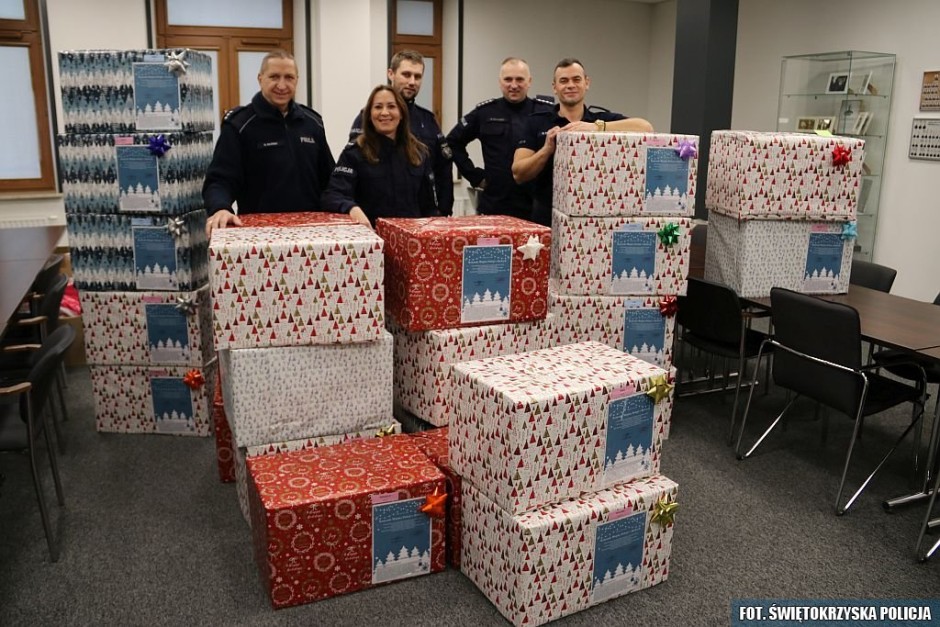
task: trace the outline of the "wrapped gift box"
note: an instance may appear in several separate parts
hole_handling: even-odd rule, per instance
[[[196,133],[140,134],[125,135],[103,134],[63,134],[58,137],[60,174],[66,212],[100,214],[118,213],[180,215],[204,208],[201,193],[204,178],[213,153],[213,137],[211,132]],[[160,147],[160,137],[171,147],[159,157],[149,146]]]
[[[217,361],[213,360],[201,368],[94,365],[90,367],[92,390],[95,402],[98,432],[151,433],[182,435],[209,436],[211,429],[211,406],[217,378]]]
[[[59,52],[59,72],[65,133],[122,133],[156,131],[212,131],[218,114],[213,105],[213,84],[211,58],[206,54],[187,49],[149,50],[84,50]]]
[[[677,484],[664,476],[654,476],[619,485],[599,492],[516,516],[504,511],[475,486],[465,482],[463,488],[463,510],[464,526],[461,569],[511,623],[518,626],[535,626],[572,614],[619,596],[644,589],[665,581],[669,574],[673,521],[660,515],[662,504],[676,504]]]
[[[411,434],[421,449],[446,477],[448,497],[446,511],[446,551],[448,564],[456,568],[460,567],[462,524],[461,485],[461,477],[454,472],[449,463],[448,427],[438,428]]]
[[[243,227],[261,228],[266,227],[291,227],[314,226],[332,224],[342,224],[349,225],[355,222],[346,214],[342,214],[322,212],[293,212],[291,213],[256,213],[239,216]]]
[[[644,133],[564,132],[557,135],[554,159],[553,188],[554,208],[573,216],[692,216],[694,212],[695,191],[698,161],[687,149],[698,144],[698,136]],[[680,146],[688,147],[680,154]]]
[[[180,292],[193,291],[205,285],[208,279],[207,242],[205,231],[206,213],[201,210],[175,217],[91,214],[67,215],[68,234],[75,285],[79,290],[104,291],[141,291],[154,290]]]
[[[826,137],[803,133],[777,133],[721,130],[713,131],[709,150],[708,181],[705,201],[711,215],[718,213],[744,220],[800,220],[844,222],[855,219],[864,161],[864,140],[841,136]],[[849,162],[838,166],[834,161],[834,151],[847,151]]]
[[[551,232],[548,228],[515,218],[503,216],[472,216],[466,217],[407,219],[379,219],[375,230],[385,240],[388,312],[407,331],[417,331],[543,319],[547,312],[547,286],[550,257]]]
[[[408,332],[390,321],[389,328],[395,338],[394,367],[395,403],[420,418],[438,427],[448,424],[451,410],[447,402],[450,379],[450,366],[455,363],[546,348],[552,345],[554,334],[553,316],[549,315],[544,320],[453,329]]]
[[[212,349],[211,320],[208,285],[193,292],[100,292],[88,291],[80,293],[84,327],[86,359],[89,363],[104,365],[158,365],[199,366],[212,360],[214,353]]]
[[[420,511],[425,502],[435,506],[436,495],[445,495],[445,478],[407,435],[394,435],[386,437],[357,440],[333,446],[248,458],[250,514],[255,558],[275,609],[310,602],[409,577],[443,570],[445,563],[444,518]]]
[[[761,220],[739,221],[735,218],[717,214],[710,214],[706,251],[705,278],[731,287],[742,297],[768,297],[772,287],[777,286],[810,294],[845,293],[849,286],[854,238],[842,238],[845,223],[778,220]]]
[[[356,224],[327,224],[322,226],[217,229],[213,231],[209,251],[215,345],[218,350],[370,341],[378,339],[384,331],[384,275],[383,242],[370,228]]]
[[[684,294],[690,258],[691,220],[686,218],[574,217],[557,211],[553,213],[553,235],[552,268],[553,286],[561,294],[600,295],[669,295]],[[673,244],[669,236],[674,233],[677,239]]]
[[[673,392],[666,383],[667,371],[595,341],[565,346],[462,363],[453,365],[452,399],[453,409],[449,428],[450,462],[456,473],[485,491],[488,496],[508,512],[519,513],[659,471],[661,440],[669,418],[664,400]],[[649,392],[659,392],[658,403]]]
[[[393,337],[385,330],[379,339],[372,342],[219,351],[226,412],[237,447],[252,446],[361,430],[370,425],[385,422],[393,415]]]
[[[219,376],[216,382],[212,406],[212,418],[216,447],[216,456],[220,479],[225,484],[237,481],[237,475],[235,462],[236,456],[236,448],[233,442],[232,433],[225,412],[222,391],[221,377]]]
[[[338,444],[356,439],[380,437],[401,433],[401,424],[392,418],[384,423],[376,423],[356,432],[334,435],[329,435],[312,438],[247,447],[235,447],[234,452],[234,477],[239,505],[245,521],[251,524],[248,497],[247,466],[247,459],[265,455],[270,455],[295,451],[300,451]]]

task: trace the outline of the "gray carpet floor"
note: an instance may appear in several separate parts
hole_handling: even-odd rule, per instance
[[[70,371],[71,420],[63,425],[66,451],[60,458],[67,506],[51,508],[62,546],[59,563],[50,564],[25,456],[0,454],[0,473],[7,477],[0,491],[0,625],[408,625],[507,625],[483,595],[459,571],[451,570],[278,612],[271,609],[252,558],[250,532],[239,511],[233,484],[219,483],[212,439],[96,433],[88,369]],[[940,558],[926,564],[915,563],[913,549],[924,506],[886,514],[879,503],[885,498],[908,491],[911,486],[906,454],[893,461],[845,517],[835,517],[832,508],[850,421],[832,414],[825,443],[810,404],[800,405],[787,430],[773,436],[753,458],[739,463],[724,440],[732,401],[722,394],[678,399],[673,416],[672,436],[664,446],[662,471],[680,485],[670,576],[664,584],[611,601],[555,623],[561,625],[629,624],[725,625],[730,622],[730,601],[736,598],[940,598]],[[859,480],[863,461],[875,459],[907,415],[906,408],[870,422],[859,445],[859,463],[850,477]],[[768,396],[756,396],[755,417],[765,421],[784,398],[773,390]],[[47,497],[54,503],[51,478],[46,485]]]

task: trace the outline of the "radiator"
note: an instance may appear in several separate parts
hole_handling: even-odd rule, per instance
[[[56,225],[65,225],[64,216],[51,215],[45,216],[25,216],[21,215],[5,216],[0,213],[0,228],[15,228],[45,226]]]

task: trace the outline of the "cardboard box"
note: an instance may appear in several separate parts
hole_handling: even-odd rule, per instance
[[[865,140],[841,136],[826,137],[805,133],[785,133],[723,130],[713,131],[709,153],[706,205],[711,215],[718,213],[742,220],[800,220],[845,222],[855,219],[865,157]],[[847,151],[850,160],[841,166],[833,162],[835,150]]]
[[[551,239],[550,229],[526,221],[504,216],[472,216],[455,218],[379,219],[376,226],[377,233],[385,240],[388,313],[404,330],[415,331],[543,319],[547,312],[547,288]]]
[[[447,563],[456,568],[460,568],[460,561],[462,538],[462,479],[450,466],[449,461],[448,428],[444,427],[411,434],[419,447],[446,477],[448,497],[446,511],[446,547]]]
[[[98,432],[131,433],[151,433],[181,435],[208,436],[211,431],[211,408],[216,382],[217,361],[213,361],[201,368],[179,367],[157,367],[94,365],[90,367],[91,382],[97,417],[96,424]],[[190,373],[198,374],[198,378],[186,377]],[[186,384],[191,380],[194,388]]]
[[[455,363],[546,348],[553,344],[554,330],[553,316],[548,315],[544,320],[453,329],[407,332],[390,320],[388,327],[395,339],[394,364],[394,391],[396,404],[423,420],[437,426],[448,425],[451,409],[447,402],[450,384],[450,366]]]
[[[518,626],[535,626],[575,613],[613,598],[644,589],[665,581],[669,575],[671,548],[674,523],[654,515],[658,502],[676,503],[678,485],[664,476],[654,476],[618,485],[606,490],[516,516],[504,511],[475,486],[465,481],[463,488],[463,509],[464,525],[461,569],[509,621]]]
[[[233,441],[232,434],[225,412],[222,393],[221,374],[219,374],[213,396],[212,413],[213,430],[215,437],[217,465],[221,482],[226,483],[236,482],[237,477],[235,461],[236,451]]]
[[[217,229],[213,231],[209,250],[215,345],[218,350],[358,342],[377,340],[384,331],[384,273],[383,242],[370,228],[356,224],[327,224],[322,226]]]
[[[64,362],[67,367],[85,366],[86,362],[84,332],[84,328],[81,316],[70,316],[68,317],[60,317],[59,323],[70,326],[74,329],[76,334],[73,342],[65,353]]]
[[[207,54],[188,49],[159,50],[145,49],[141,50],[83,50],[59,52],[59,76],[65,133],[126,133],[156,131],[212,131],[218,114],[213,105],[213,84],[211,58]]]
[[[249,495],[254,552],[263,582],[276,609],[310,602],[444,569],[444,519],[419,511],[431,495],[445,495],[445,478],[407,435],[357,440],[338,445],[248,459]]]
[[[85,325],[85,343],[88,360],[92,364],[133,365],[201,366],[214,358],[208,285],[192,292],[101,292],[87,291],[80,294]]]
[[[374,342],[254,349],[240,349],[219,351],[226,412],[237,446],[243,447],[358,431],[374,424],[386,423],[393,414],[393,337],[384,330],[382,337]]]
[[[454,410],[449,426],[450,464],[459,475],[484,490],[488,497],[508,512],[517,514],[635,478],[655,474],[659,470],[662,437],[669,417],[662,398],[657,403],[648,393],[657,378],[668,376],[663,369],[594,341],[456,364],[452,368],[452,402]],[[662,390],[667,398],[673,390]]]
[[[553,192],[554,208],[572,216],[693,216],[698,162],[697,156],[681,156],[679,149],[683,142],[698,144],[698,136],[646,133],[564,132],[557,136],[554,157]]]
[[[685,293],[689,264],[689,252],[692,224],[689,218],[573,217],[556,210],[553,214],[553,236],[552,269],[553,286],[561,294],[584,295],[673,295]],[[666,229],[677,230],[677,242],[665,244],[658,233]]]
[[[844,223],[779,220],[757,220],[739,221],[735,218],[713,213],[709,221],[706,251],[705,278],[731,287],[742,297],[768,297],[772,287],[777,286],[809,294],[830,294],[845,293],[849,286],[854,238],[842,238]]]
[[[205,231],[206,213],[201,210],[176,217],[91,214],[66,215],[72,264],[76,287],[81,291],[147,291],[152,290],[178,292],[194,291],[206,284],[208,279],[207,256],[207,241]]]

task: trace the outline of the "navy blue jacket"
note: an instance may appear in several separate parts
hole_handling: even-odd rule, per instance
[[[541,96],[534,99],[528,98],[518,103],[512,103],[503,97],[482,102],[463,117],[447,136],[447,141],[453,152],[453,158],[458,170],[472,186],[478,187],[484,179],[487,184],[480,195],[478,211],[486,215],[500,214],[529,219],[532,211],[532,183],[516,184],[512,176],[511,168],[516,145],[523,134],[528,116],[536,111],[550,111],[554,102]],[[476,167],[467,153],[466,146],[478,138],[481,144],[484,164],[483,168]]]
[[[401,150],[397,148],[393,140],[382,136],[378,163],[372,164],[367,161],[357,142],[350,142],[341,153],[328,187],[323,196],[323,207],[326,212],[347,213],[357,205],[366,213],[373,225],[378,217],[422,217],[439,215],[435,202],[434,177],[427,158],[418,166],[411,165]]]
[[[434,174],[438,209],[442,215],[451,215],[453,210],[454,198],[451,151],[432,112],[418,105],[413,100],[407,102],[410,130],[428,149],[429,153],[428,158],[431,170]],[[356,117],[350,130],[349,138],[351,142],[362,133],[361,111]]]
[[[207,171],[203,187],[203,199],[209,215],[221,209],[229,209],[236,200],[240,214],[321,210],[320,198],[327,185],[335,163],[326,138],[322,118],[315,111],[292,101],[285,117],[258,92],[249,105],[233,108],[225,115],[212,161]]]

